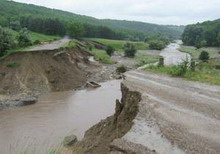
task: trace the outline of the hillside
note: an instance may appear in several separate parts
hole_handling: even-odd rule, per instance
[[[185,30],[183,34],[183,40],[184,44],[188,45],[192,45],[198,47],[198,48],[202,47],[211,46],[220,46],[220,19],[212,21],[206,21],[206,22],[189,25],[185,28]]]
[[[47,7],[38,6],[30,4],[26,4],[10,1],[0,0],[0,25],[4,26],[8,26],[11,22],[24,20],[24,18],[28,18],[28,23],[29,23],[37,18],[38,20],[48,18],[54,19],[58,19],[61,23],[54,21],[59,25],[59,29],[68,22],[71,21],[80,22],[84,24],[89,24],[95,26],[105,26],[115,31],[115,32],[119,32],[123,33],[124,39],[130,37],[139,39],[143,39],[147,35],[159,35],[173,39],[180,38],[182,31],[182,26],[174,26],[172,27],[146,23],[140,22],[120,20],[100,20],[92,17],[81,15],[59,10],[46,8]],[[64,31],[60,32],[57,32],[57,34],[64,34]]]

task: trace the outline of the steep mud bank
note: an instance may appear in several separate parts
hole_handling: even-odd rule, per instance
[[[0,100],[8,97],[12,98],[17,99],[18,95],[20,97],[35,96],[42,93],[48,92],[61,91],[72,90],[80,87],[84,85],[87,79],[87,72],[82,69],[81,66],[87,66],[86,59],[89,55],[88,53],[78,49],[59,49],[55,50],[41,51],[36,51],[21,53],[17,53],[10,56],[0,62]]]
[[[219,86],[216,86],[189,81],[178,78],[171,78],[167,76],[141,71],[130,71],[125,74],[125,79],[122,84],[122,103],[116,102],[116,110],[114,115],[94,126],[85,134],[85,138],[73,147],[73,153],[79,154],[84,153],[92,154],[101,153],[120,154],[125,153],[152,154],[156,153],[161,154],[190,154],[199,153],[204,154],[209,153],[214,154],[220,152],[220,130],[219,112],[220,108]]]
[[[129,91],[129,89],[122,84],[121,86],[122,94],[122,98],[120,103],[120,101],[116,101],[116,106],[114,115],[102,121],[87,131],[83,140],[76,144],[73,148],[73,153],[80,154],[84,153],[95,154],[100,153],[104,154],[110,152],[110,145],[113,140],[117,138],[121,138],[123,136],[131,129],[133,122],[132,122],[138,112],[138,104],[141,100],[141,96],[140,93],[133,91]]]

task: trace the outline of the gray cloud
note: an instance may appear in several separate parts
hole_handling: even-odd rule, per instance
[[[210,1],[204,0],[104,0],[92,0],[94,1],[88,0],[62,0],[64,1],[56,0],[52,0],[48,1],[42,0],[15,0],[15,1],[35,4],[64,10],[80,14],[91,16],[102,19],[104,18],[117,19],[123,19],[140,21],[153,23],[164,24],[188,24],[205,21],[206,20],[212,20],[220,18],[220,0],[208,0]]]

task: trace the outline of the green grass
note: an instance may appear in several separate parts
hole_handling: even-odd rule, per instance
[[[138,54],[135,56],[135,60],[137,61],[137,67],[139,67],[147,64],[154,63],[160,60],[159,59],[160,56],[152,55],[142,54]]]
[[[72,40],[69,42],[64,44],[63,47],[68,47],[72,48],[76,47],[77,44],[79,44],[81,43],[77,40]]]
[[[123,51],[123,48],[126,43],[129,42],[135,45],[138,51],[139,50],[145,50],[149,49],[149,45],[147,43],[143,42],[135,42],[131,41],[119,40],[117,40],[103,39],[97,38],[86,38],[86,40],[89,40],[98,42],[108,46],[112,46],[115,50],[119,51]]]
[[[148,68],[146,69],[148,70],[161,73],[167,74],[173,76],[178,76],[194,81],[205,82],[213,84],[220,85],[220,74],[217,70],[210,66],[210,64],[206,63],[202,63],[198,65],[196,71],[193,71],[189,69],[185,70],[181,69],[179,66],[161,67],[155,66],[151,66]]]
[[[46,35],[34,32],[30,32],[30,34],[32,41],[33,42],[37,41],[37,40],[41,42],[45,42],[57,40],[61,38],[61,37],[58,36]]]
[[[62,37],[56,36],[46,35],[34,32],[30,32],[30,34],[32,42],[33,43],[38,40],[38,41],[43,42],[52,41],[60,39]],[[1,60],[10,55],[14,53],[20,52],[24,52],[28,50],[29,48],[30,50],[32,46],[27,46],[29,47],[15,48],[7,51],[7,54],[2,57],[0,57],[0,61]],[[7,28],[7,30],[11,32],[14,38],[18,35],[18,32],[15,31],[11,29]]]
[[[113,62],[110,56],[108,55],[107,55],[106,51],[97,49],[93,49],[92,51],[89,51],[91,54],[95,56],[95,59],[105,64],[113,64]]]
[[[33,43],[38,40],[38,41],[43,42],[52,41],[57,40],[62,38],[59,36],[47,35],[34,32],[31,32],[30,30],[30,34],[32,42]],[[6,28],[7,30],[11,32],[14,37],[15,37],[19,34],[18,32],[8,28]]]
[[[205,51],[209,53],[210,57],[210,58],[214,58],[218,56],[220,56],[220,48],[214,47],[209,47],[197,49],[195,47],[187,46],[182,45],[179,49],[181,52],[189,53],[193,58],[198,59],[198,58],[202,51]]]

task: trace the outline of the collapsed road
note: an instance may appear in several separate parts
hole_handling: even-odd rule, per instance
[[[140,144],[158,153],[202,153],[220,153],[220,87],[196,82],[187,81],[182,79],[169,77],[148,72],[140,72],[134,71],[126,74],[126,79],[123,83],[132,90],[139,91],[142,95],[142,100],[139,105],[139,112],[134,121],[134,124],[132,128],[122,139],[132,142],[136,144]]]
[[[73,148],[73,154],[86,153],[121,154],[126,153],[151,154],[183,154],[181,153],[193,154],[197,153],[202,154],[218,154],[220,150],[220,87],[197,82],[188,81],[180,78],[171,78],[167,76],[144,71],[130,71],[125,74],[126,78],[122,83],[122,98],[120,102],[116,102],[115,114],[103,121],[97,124],[87,131],[83,140],[77,143]]]

